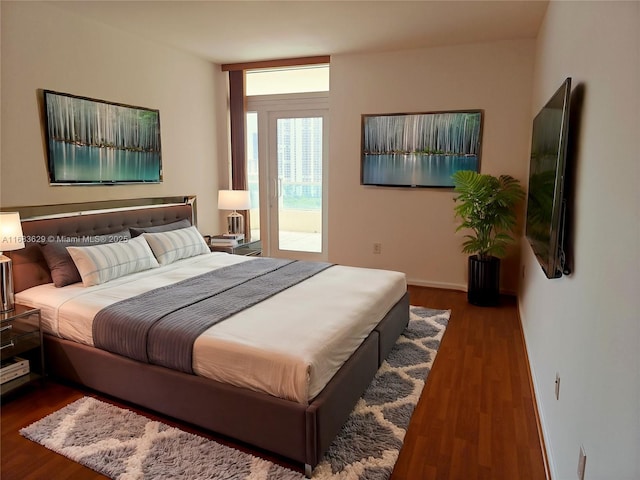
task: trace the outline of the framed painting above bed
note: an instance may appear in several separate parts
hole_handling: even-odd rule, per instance
[[[128,105],[52,91],[44,89],[43,96],[46,144],[50,185],[90,185],[148,183],[162,183],[161,136],[159,110]]]

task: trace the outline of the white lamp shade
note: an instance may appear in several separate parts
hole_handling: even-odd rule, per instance
[[[24,248],[23,234],[20,219],[19,213],[15,212],[0,212],[0,252],[14,250]]]
[[[218,210],[247,210],[251,208],[251,204],[250,200],[249,191],[245,190],[220,190],[218,197]]]

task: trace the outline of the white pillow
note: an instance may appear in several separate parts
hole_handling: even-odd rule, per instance
[[[86,287],[103,283],[123,276],[132,273],[159,267],[159,265],[146,241],[140,236],[127,241],[86,247],[66,247],[72,258],[81,276],[83,285]]]
[[[142,235],[147,241],[160,265],[164,265],[172,263],[178,260],[203,254],[210,253],[210,250],[201,234],[198,231],[195,226],[165,232],[151,233],[143,233]]]

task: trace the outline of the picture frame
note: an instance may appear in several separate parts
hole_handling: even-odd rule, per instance
[[[162,183],[162,160],[159,110],[111,102],[47,90],[43,90],[44,122],[49,180],[51,185],[89,185],[151,183]]]
[[[453,188],[452,174],[459,170],[480,171],[481,150],[482,144],[483,110],[462,110],[419,113],[362,114],[361,163],[361,185],[370,186]]]

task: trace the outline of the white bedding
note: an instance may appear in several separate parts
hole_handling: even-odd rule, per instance
[[[198,375],[306,404],[319,393],[343,364],[406,291],[405,274],[397,272],[341,266],[334,266],[284,291],[209,328],[194,343],[193,369]],[[81,283],[58,288],[52,284],[40,285],[16,294],[16,302],[41,309],[43,330],[51,334],[92,346],[92,321],[97,311],[117,301],[227,265],[252,260],[252,258],[222,253],[212,253],[187,259],[159,268],[133,274],[97,286],[83,287]]]

